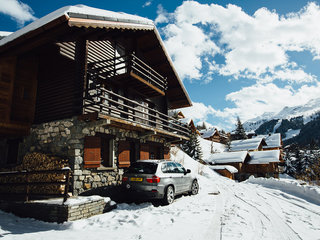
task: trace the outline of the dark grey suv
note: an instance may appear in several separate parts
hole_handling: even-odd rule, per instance
[[[193,175],[189,169],[187,170],[180,164],[172,161],[162,160],[141,160],[132,164],[125,172],[122,179],[123,185],[127,192],[134,195],[150,199],[163,199],[164,204],[171,204],[174,200],[175,196],[179,194],[188,193],[193,196],[198,193],[199,189],[197,178]]]

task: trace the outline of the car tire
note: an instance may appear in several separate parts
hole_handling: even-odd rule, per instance
[[[199,185],[197,180],[194,180],[192,183],[191,187],[191,191],[188,193],[191,195],[197,195],[199,191]]]
[[[173,203],[174,199],[174,189],[172,185],[169,185],[166,189],[165,194],[163,200],[163,201],[165,205],[169,205],[169,204]]]

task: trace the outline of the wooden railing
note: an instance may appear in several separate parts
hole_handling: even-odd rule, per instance
[[[106,115],[125,120],[132,123],[136,123],[150,128],[157,129],[184,136],[188,137],[190,133],[190,129],[186,125],[175,119],[165,114],[160,112],[154,108],[150,107],[151,103],[145,102],[139,103],[136,101],[127,98],[104,88],[99,85],[94,86],[96,87],[88,90],[86,94],[86,98],[84,108],[85,113],[89,113],[96,112]]]
[[[167,90],[167,81],[165,77],[164,77],[140,59],[133,53],[132,54],[126,55],[121,56],[110,59],[88,63],[87,73],[90,80],[94,81],[100,78],[109,78],[128,73],[132,72],[162,91]]]
[[[10,195],[23,195],[25,200],[25,201],[29,201],[30,196],[34,195],[43,196],[63,196],[63,202],[67,201],[69,185],[70,181],[71,171],[68,167],[68,169],[54,170],[50,170],[28,171],[26,170],[22,171],[4,172],[0,172],[0,179],[10,178],[4,182],[0,181],[0,186],[1,188],[0,193],[4,193]],[[32,193],[30,190],[30,186],[47,186],[53,185],[57,186],[64,185],[65,187],[63,194],[49,194],[44,192],[42,193]],[[37,176],[45,175],[49,174],[54,174],[59,175],[59,174],[64,176],[64,180],[32,181],[31,176],[39,175]],[[18,192],[7,191],[7,192],[3,191],[3,186],[8,190],[15,186],[21,186],[25,187],[23,192],[16,191]],[[19,181],[14,180],[19,178]]]

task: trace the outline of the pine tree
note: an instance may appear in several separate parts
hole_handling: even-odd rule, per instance
[[[246,134],[243,126],[241,122],[239,117],[237,117],[237,121],[236,128],[235,132],[234,139],[235,140],[247,139],[247,135]]]
[[[202,150],[201,147],[200,142],[197,136],[197,134],[191,131],[189,136],[190,140],[186,141],[181,145],[181,149],[191,157],[198,161],[201,161],[203,158]]]

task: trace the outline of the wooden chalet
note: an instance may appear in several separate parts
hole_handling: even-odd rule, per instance
[[[210,170],[211,169],[215,171],[221,175],[230,179],[235,180],[235,174],[238,173],[238,170],[234,167],[230,165],[216,165],[214,166],[210,166]]]
[[[74,195],[95,187],[119,184],[123,169],[138,159],[169,158],[169,148],[171,143],[183,139],[188,140],[189,128],[169,115],[167,110],[191,106],[191,101],[175,69],[156,28],[152,21],[138,16],[92,8],[80,5],[62,8],[1,39],[0,48],[0,166],[7,168],[18,164],[27,152],[40,152],[60,156],[68,159],[73,172],[72,189]]]
[[[211,128],[207,130],[202,130],[200,131],[201,137],[207,140],[208,140],[219,143],[226,144],[228,142],[229,138],[229,136],[227,134],[219,132],[218,129],[214,128]]]
[[[240,151],[236,152],[224,152],[211,154],[209,158],[205,161],[211,165],[218,166],[226,166],[226,165],[234,167],[237,171],[238,172],[233,172],[234,176],[233,175],[234,179],[239,180],[244,180],[244,173],[243,168],[244,170],[244,165],[250,160],[250,156],[247,151]],[[228,177],[228,174],[224,175]]]
[[[188,118],[183,118],[178,120],[183,124],[187,125],[193,133],[194,133],[200,136],[200,133],[196,127],[192,119]]]
[[[245,165],[243,170],[247,175],[248,178],[251,174],[252,175],[256,177],[278,177],[279,173],[279,170],[278,165],[282,160],[282,158],[280,150],[269,150],[267,151],[261,151],[249,152],[250,157],[250,161]]]
[[[264,138],[260,138],[256,137],[258,138],[247,139],[239,140],[235,140],[231,142],[230,147],[230,151],[262,151],[265,146],[267,146],[266,142],[265,142]]]

